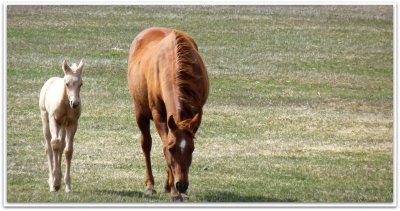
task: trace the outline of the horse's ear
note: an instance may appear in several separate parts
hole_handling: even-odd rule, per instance
[[[169,141],[168,145],[168,149],[173,149],[175,147],[176,143],[176,141]]]
[[[168,118],[167,122],[168,126],[172,132],[173,131],[176,130],[178,127],[177,126],[174,118],[173,115],[170,115]]]
[[[64,60],[62,67],[65,74],[71,71],[70,67],[68,65],[66,60]]]
[[[200,116],[198,112],[192,119],[189,124],[190,129],[193,131],[198,127],[200,120]]]
[[[81,60],[76,71],[77,72],[80,74],[82,74],[83,69],[84,65],[83,60]]]

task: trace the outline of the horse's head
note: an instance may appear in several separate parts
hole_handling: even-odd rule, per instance
[[[167,123],[169,131],[167,139],[167,146],[164,146],[164,154],[168,165],[172,172],[174,180],[174,184],[176,188],[179,193],[184,193],[187,189],[189,185],[188,175],[190,166],[192,161],[192,154],[195,148],[194,145],[194,128],[198,127],[200,120],[199,114],[197,114],[191,119],[189,119],[178,122],[177,123],[172,115],[168,117]]]
[[[81,74],[82,76],[83,67],[84,65],[82,59],[79,64],[77,68],[75,64],[71,67],[70,68],[65,60],[64,59],[63,65],[63,69],[65,74],[64,78],[64,82],[68,99],[69,106],[73,109],[77,108],[81,104],[80,93],[80,89],[82,85],[83,84]]]

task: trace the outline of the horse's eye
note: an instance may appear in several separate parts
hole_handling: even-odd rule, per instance
[[[170,153],[174,153],[175,151],[175,147],[170,147],[172,148],[169,148]]]

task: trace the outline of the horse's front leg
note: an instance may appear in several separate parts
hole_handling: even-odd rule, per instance
[[[172,170],[168,165],[167,167],[167,176],[164,188],[166,193],[170,193],[171,195],[171,197],[176,197],[178,194],[174,184],[174,179],[173,175]]]
[[[60,131],[61,127],[60,126],[52,116],[49,120],[51,139],[50,144],[51,142],[51,148],[53,152],[53,158],[52,156],[53,166],[52,164],[53,168],[52,174],[53,178],[51,191],[57,191],[60,189],[61,183],[61,165],[59,157],[60,151],[62,151],[62,142],[60,137]]]
[[[78,125],[77,122],[76,123],[69,125],[66,130],[66,147],[65,151],[66,161],[66,171],[64,181],[66,185],[65,190],[66,192],[70,192],[72,191],[71,182],[70,169],[71,171],[71,163],[73,152],[73,142],[75,134],[77,130]]]
[[[58,155],[58,161],[60,164],[60,170],[61,168],[62,158],[64,150],[66,144],[65,141],[66,134],[66,130],[63,126],[62,128],[61,126],[59,134],[59,138],[61,142],[60,142],[61,144],[60,149]]]
[[[152,114],[155,125],[158,133],[165,146],[165,145],[167,140],[168,130],[167,126],[166,121],[165,115],[161,114],[163,113],[156,110],[153,110]],[[170,183],[171,177],[172,179],[172,185],[173,183],[173,176],[170,168],[167,165],[167,176],[166,181],[164,187],[164,192],[167,193],[172,193],[176,192],[174,185],[171,186]],[[166,147],[163,148],[164,152],[165,159],[167,159],[166,150],[167,150]]]

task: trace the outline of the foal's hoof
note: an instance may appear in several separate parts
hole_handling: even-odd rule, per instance
[[[144,195],[151,196],[151,195],[155,195],[156,193],[157,192],[153,189],[147,189],[144,191]]]
[[[61,186],[53,186],[53,189],[52,187],[51,192],[55,192],[59,191]]]

